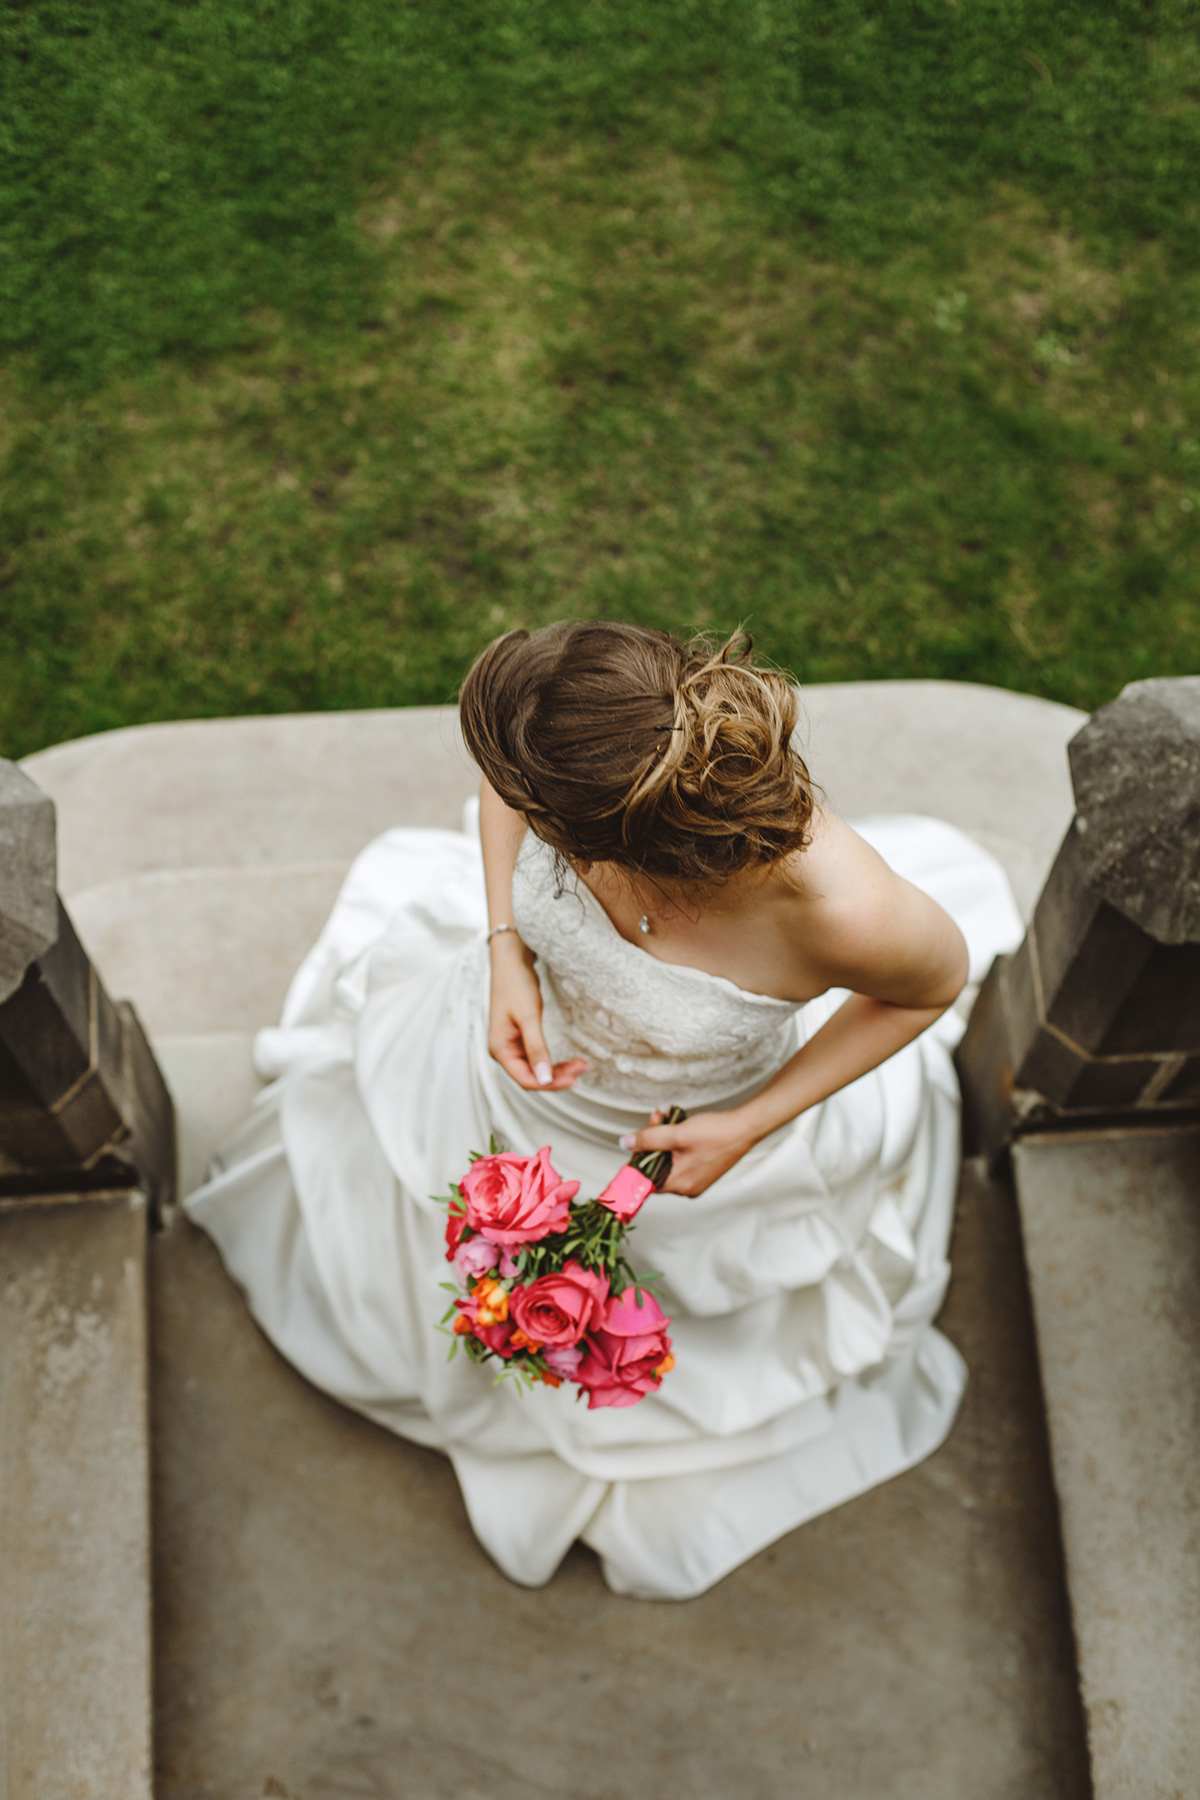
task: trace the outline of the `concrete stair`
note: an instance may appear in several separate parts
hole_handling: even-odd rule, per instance
[[[476,1614],[481,1593],[513,1631],[538,1600],[506,1589],[471,1545],[445,1466],[329,1406],[256,1339],[205,1241],[180,1222],[151,1246],[155,1306],[157,1614],[161,1800],[205,1792],[290,1793],[287,1744],[305,1736],[306,1793],[509,1794],[517,1777],[458,1768],[451,1745],[431,1743],[419,1723],[380,1739],[378,1684],[347,1637],[369,1631],[383,1581],[399,1584],[431,1633],[452,1602]],[[728,1633],[757,1668],[733,1602],[757,1608],[761,1631],[781,1633],[779,1604],[837,1611],[821,1558],[866,1559],[877,1575],[876,1598],[857,1590],[843,1636],[824,1647],[845,1678],[828,1691],[797,1648],[817,1724],[802,1730],[781,1692],[779,1720],[760,1726],[779,1753],[745,1762],[754,1779],[723,1787],[733,1765],[681,1764],[657,1784],[664,1793],[947,1797],[1084,1795],[1088,1783],[1071,1739],[1070,1641],[1057,1617],[1053,1504],[1041,1489],[1037,1379],[1005,1388],[980,1246],[997,1245],[992,1275],[1019,1314],[1010,1365],[1023,1356],[1020,1253],[1005,1190],[970,1170],[964,1191],[959,1266],[978,1260],[982,1285],[960,1326],[968,1357],[978,1380],[952,1443],[921,1470],[781,1546],[773,1578],[755,1565],[677,1615]],[[275,1021],[288,980],[319,927],[349,860],[372,835],[396,823],[455,826],[477,779],[459,744],[450,708],[147,726],[55,747],[23,765],[58,805],[61,891],[107,987],[137,1004],[178,1105],[182,1193],[197,1185],[213,1148],[241,1118],[257,1086],[249,1055],[253,1030]],[[1064,749],[1083,715],[1028,697],[962,684],[897,682],[808,689],[810,765],[841,813],[928,812],[960,824],[1000,858],[1027,917],[1073,810]],[[1075,1406],[1054,1372],[1088,1354],[1102,1384],[1104,1355],[1042,1278],[1047,1249],[1022,1150],[1022,1202],[1063,1518],[1073,1531],[1072,1485],[1087,1480],[1087,1448],[1064,1459],[1056,1410]],[[878,1659],[879,1632],[899,1631],[905,1601],[872,1613],[907,1558],[921,1593],[942,1595],[932,1615],[952,1653],[937,1679],[954,1699],[944,1722],[912,1717],[932,1691],[901,1674],[925,1653],[908,1644],[896,1666]],[[348,1596],[364,1578],[323,1537],[357,1506],[348,1534],[373,1572],[360,1598],[334,1618],[295,1598],[282,1567],[272,1588],[271,1506],[290,1557],[325,1570],[324,1586]],[[395,1482],[410,1496],[392,1522],[429,1565],[421,1580],[379,1545],[364,1522]],[[1083,1645],[1104,1641],[1104,1610],[1074,1572],[1094,1551],[1068,1541],[1076,1631]],[[605,1633],[611,1604],[577,1557],[564,1573],[563,1596]],[[854,1688],[858,1663],[903,1699],[875,1753],[870,1697]],[[1097,1794],[1171,1795],[1193,1790],[1112,1785],[1112,1745],[1091,1719]],[[1001,1597],[1008,1569],[1024,1568],[1037,1603],[971,1593],[970,1568]],[[567,1766],[545,1750],[532,1792],[561,1793]],[[569,1620],[553,1602],[572,1679],[587,1675]],[[1001,1492],[992,1462],[1003,1441],[1024,1485]],[[212,1516],[232,1507],[240,1550],[214,1538]],[[257,1623],[277,1605],[288,1618],[274,1651]],[[992,1620],[986,1645],[963,1639],[971,1609]],[[203,1660],[230,1658],[242,1675],[224,1686]],[[228,1638],[244,1626],[256,1658],[238,1661]],[[960,1545],[964,1586],[937,1564]],[[277,1657],[287,1705],[258,1666]],[[668,1679],[662,1703],[673,1718],[688,1712]],[[768,1685],[786,1673],[772,1652],[759,1673]],[[383,1644],[377,1662],[399,1673],[405,1658]],[[387,1774],[403,1751],[413,1784]],[[687,1659],[665,1626],[661,1654]],[[244,1463],[231,1465],[218,1446],[236,1441]],[[255,1761],[255,1742],[272,1744],[270,1768]],[[209,1583],[193,1549],[207,1545]],[[341,1786],[334,1765],[359,1772]],[[462,1579],[437,1559],[460,1559]]]
[[[149,1800],[151,1785],[150,1537],[145,1200],[135,1189],[104,1196],[49,1195],[35,1204],[0,1203],[0,1795],[18,1800]]]
[[[1026,1139],[1014,1148],[1016,1181],[1040,1354],[1097,1800],[1191,1800],[1200,1787],[1200,1134],[1167,1128]]]

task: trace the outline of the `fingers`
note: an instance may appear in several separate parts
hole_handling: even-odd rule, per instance
[[[574,1058],[554,1065],[552,1080],[545,1092],[560,1091],[573,1085],[580,1075],[590,1066],[584,1058]]]
[[[684,1198],[696,1198],[709,1187],[721,1171],[706,1159],[697,1157],[684,1151],[674,1157],[662,1191]]]
[[[489,1054],[520,1087],[534,1090],[538,1085],[519,1044],[519,1040],[507,1039],[489,1042]]]
[[[661,1191],[681,1197],[690,1198],[698,1196],[710,1182],[711,1176],[706,1177],[695,1165],[693,1158],[685,1152],[674,1157]]]
[[[508,1020],[509,1030],[505,1035],[494,1035],[489,1040],[489,1054],[519,1086],[530,1091],[560,1091],[571,1086],[589,1066],[585,1058],[573,1058],[552,1065],[539,1031],[530,1046],[530,1033],[519,1026],[516,1021]]]
[[[685,1128],[681,1126],[652,1125],[638,1132],[622,1135],[619,1140],[619,1148],[633,1152],[675,1150],[688,1140]]]
[[[527,1064],[533,1074],[536,1085],[540,1087],[550,1087],[554,1080],[554,1070],[549,1051],[542,1034],[540,1016],[529,1015],[516,1021],[522,1040]]]
[[[489,1036],[489,1053],[519,1085],[526,1089],[549,1088],[554,1084],[555,1072],[536,1017],[521,1019],[509,1014]]]

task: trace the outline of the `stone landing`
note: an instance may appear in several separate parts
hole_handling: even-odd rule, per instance
[[[1089,1787],[1028,1303],[1012,1194],[970,1165],[964,1177],[954,1249],[955,1275],[942,1323],[972,1368],[964,1411],[947,1445],[918,1469],[786,1537],[696,1601],[670,1605],[617,1599],[605,1589],[593,1554],[578,1545],[548,1587],[531,1593],[507,1583],[474,1542],[449,1464],[437,1455],[401,1442],[311,1390],[253,1328],[209,1241],[184,1221],[153,1243],[158,1800],[271,1795],[301,1800],[641,1800],[1088,1800]]]
[[[89,1197],[80,1205],[61,1195],[23,1206],[0,1201],[0,1794],[7,1800],[151,1800],[150,1548],[146,1320],[146,1217],[144,1196],[135,1192]]]
[[[1098,1800],[1191,1800],[1200,1790],[1200,1134],[1168,1129],[1024,1140],[1014,1150],[1022,1222],[1027,1251]]]

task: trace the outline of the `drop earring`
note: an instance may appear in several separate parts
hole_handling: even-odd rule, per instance
[[[643,935],[649,935],[651,928],[650,921],[648,915],[643,914],[638,921],[638,926],[639,932]]]

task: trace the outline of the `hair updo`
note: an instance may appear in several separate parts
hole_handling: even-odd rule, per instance
[[[807,844],[814,800],[807,769],[791,742],[797,719],[797,697],[783,674],[753,665],[750,640],[739,632],[717,649],[701,640],[685,644],[666,633],[621,623],[599,621],[556,624],[502,635],[484,650],[466,676],[459,701],[466,746],[502,802],[525,816],[535,833],[572,863],[605,861],[649,877],[703,888],[745,870],[772,864]]]

